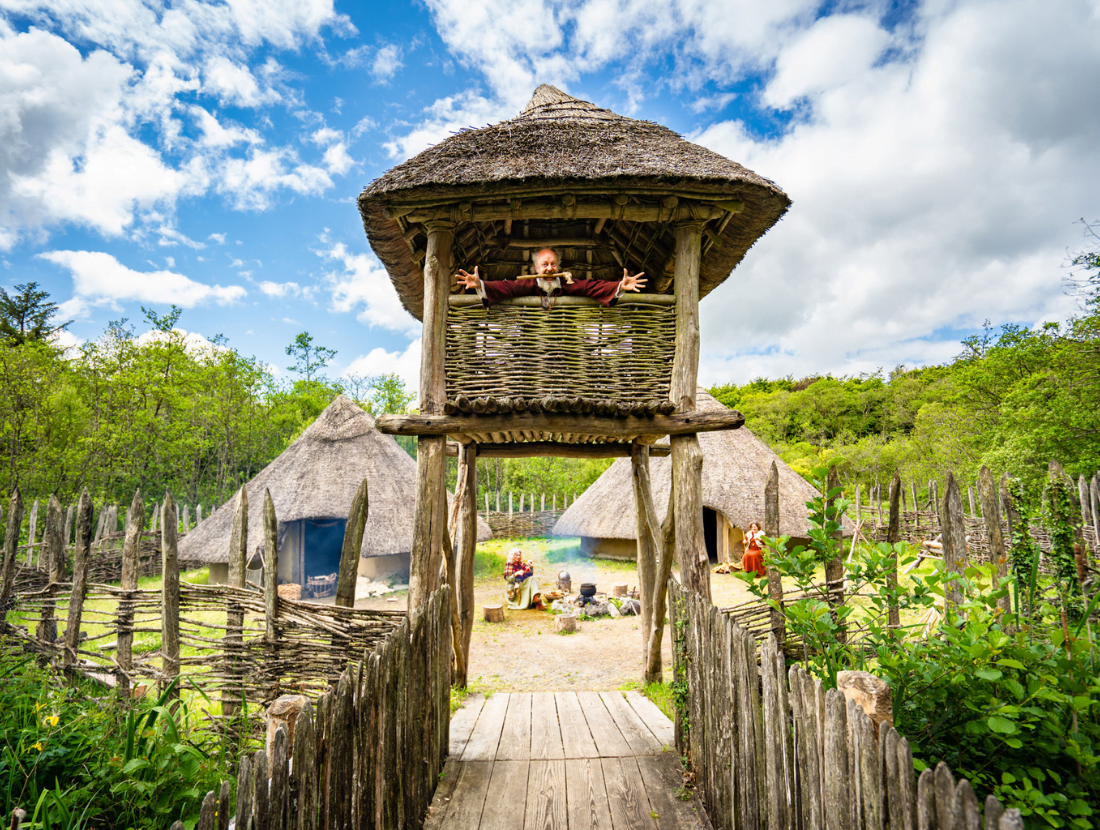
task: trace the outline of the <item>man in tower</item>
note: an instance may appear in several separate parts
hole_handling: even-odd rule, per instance
[[[550,309],[555,297],[563,295],[582,296],[595,299],[605,306],[611,305],[626,291],[640,291],[645,285],[644,272],[630,276],[625,268],[623,279],[618,282],[599,280],[571,280],[567,275],[559,274],[559,261],[557,253],[551,248],[544,248],[535,255],[535,279],[498,280],[492,281],[480,279],[477,267],[471,275],[462,269],[457,272],[458,282],[465,287],[474,289],[488,307],[510,297],[541,295],[543,308]]]

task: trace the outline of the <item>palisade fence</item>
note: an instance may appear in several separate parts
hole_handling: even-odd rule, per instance
[[[220,793],[207,792],[196,830],[225,830],[232,813],[237,830],[320,830],[324,828],[407,828],[417,830],[422,827],[443,767],[449,741],[450,649],[450,588],[446,585],[436,591],[422,609],[417,609],[357,664],[343,671],[335,688],[321,695],[315,708],[307,703],[289,728],[280,724],[268,749],[241,758],[235,803],[230,805],[229,784],[223,783]],[[177,821],[170,830],[183,830],[184,825]]]
[[[747,830],[974,830],[1015,830],[1024,826],[1018,809],[1006,809],[993,795],[985,800],[983,826],[978,800],[968,780],[956,780],[944,762],[916,776],[909,743],[886,723],[877,733],[864,710],[835,689],[824,691],[821,682],[796,665],[789,670],[773,633],[760,645],[758,665],[757,639],[706,600],[683,589],[675,579],[669,579],[669,605],[675,674],[687,680],[686,710],[676,712],[677,750],[689,755],[696,783],[714,827]]]

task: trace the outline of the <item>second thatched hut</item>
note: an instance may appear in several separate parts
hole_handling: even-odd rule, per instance
[[[772,461],[778,466],[779,480],[780,534],[798,538],[807,538],[809,528],[806,502],[818,492],[747,428],[703,433],[698,436],[703,453],[702,496],[705,541],[710,558],[718,562],[741,559],[743,532],[753,520],[763,525],[765,484]],[[582,550],[593,555],[634,560],[636,553],[635,517],[630,459],[618,459],[560,518],[552,531],[555,536],[580,536]],[[650,460],[653,495],[660,518],[664,521],[671,485],[671,458],[663,457]],[[700,388],[697,393],[697,411],[720,410],[726,407]]]
[[[244,486],[249,500],[248,522],[250,550],[262,545],[262,508],[265,489],[271,492],[279,529],[279,584],[300,584],[306,590],[309,577],[326,577],[338,569],[344,533],[354,493],[364,478],[368,480],[368,517],[364,532],[358,572],[362,577],[408,576],[413,537],[416,471],[416,462],[389,436],[378,432],[371,415],[340,394],[288,448]],[[233,511],[231,499],[180,541],[180,560],[209,563],[211,582],[225,582]],[[478,519],[478,541],[492,537],[490,527]]]

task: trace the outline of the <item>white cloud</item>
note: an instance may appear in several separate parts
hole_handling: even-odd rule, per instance
[[[338,243],[315,253],[339,267],[324,274],[324,280],[332,296],[331,310],[343,313],[355,311],[360,322],[414,336],[419,333],[421,326],[402,306],[386,271],[372,255],[351,253],[344,243]]]
[[[184,349],[197,353],[218,351],[223,352],[228,351],[228,347],[223,345],[216,345],[203,335],[195,332],[191,332],[178,328],[173,328],[171,334],[182,338]],[[151,343],[167,341],[171,335],[157,329],[152,329],[139,335],[135,339],[136,344],[140,346]]]
[[[343,374],[356,374],[364,377],[385,374],[396,373],[404,380],[406,389],[414,391],[419,389],[419,376],[421,357],[421,341],[418,337],[403,351],[388,351],[380,347],[356,358],[348,365]]]
[[[74,300],[91,305],[113,305],[124,300],[163,304],[174,304],[187,308],[210,302],[228,304],[246,297],[246,290],[239,286],[206,285],[172,271],[138,272],[123,265],[111,255],[101,252],[60,250],[41,253],[38,257],[70,270],[73,280]],[[84,307],[75,303],[62,305],[66,314],[75,314]]]
[[[396,73],[403,65],[401,58],[401,48],[394,44],[388,44],[378,49],[371,63],[371,73],[377,81],[383,82],[391,80]]]
[[[278,91],[269,87],[263,88],[248,67],[230,60],[224,56],[217,55],[209,57],[203,72],[206,90],[217,96],[221,103],[245,107],[255,107],[279,102],[282,97]]]
[[[270,206],[276,191],[285,188],[300,194],[317,195],[332,186],[332,181],[325,169],[312,165],[301,163],[294,152],[287,148],[275,148],[271,149],[251,148],[244,157],[227,158],[222,162],[215,188],[217,192],[230,197],[236,208],[262,210]]]
[[[220,245],[224,244],[226,240],[226,233],[211,233],[207,238],[211,240]]]
[[[303,287],[299,283],[291,281],[282,283],[278,283],[271,281],[261,281],[258,286],[262,293],[269,297],[276,298],[282,298],[291,297],[295,298],[302,297],[307,299],[311,299],[313,295],[313,291],[312,287]]]

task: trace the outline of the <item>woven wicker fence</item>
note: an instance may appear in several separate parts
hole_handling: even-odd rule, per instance
[[[565,510],[546,510],[530,512],[490,512],[483,515],[493,532],[493,538],[538,538],[550,536],[553,527]]]
[[[569,410],[593,409],[596,404],[615,407],[627,415],[631,406],[656,408],[668,400],[675,336],[675,315],[673,305],[623,300],[607,309],[592,301],[565,303],[563,297],[549,312],[540,306],[508,301],[487,309],[479,305],[452,305],[447,312],[446,383],[448,404],[467,412],[475,401],[520,399],[524,408],[544,400]]]
[[[957,781],[945,763],[916,775],[908,741],[885,723],[876,734],[864,710],[834,689],[827,691],[798,665],[788,670],[773,634],[763,644],[710,603],[669,580],[671,625],[677,637],[674,649],[676,672],[687,677],[686,719],[676,712],[677,750],[688,753],[698,787],[715,828],[916,828],[938,830],[981,827],[980,810],[973,788],[965,778]],[[1018,810],[1005,808],[991,795],[984,803],[984,827],[988,830],[1015,830],[1024,826]]]

